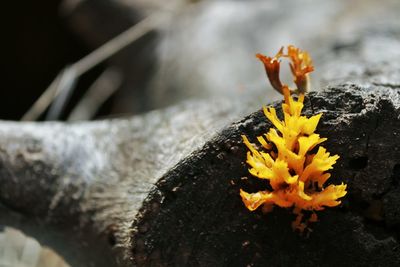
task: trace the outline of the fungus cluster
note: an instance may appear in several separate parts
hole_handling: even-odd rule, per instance
[[[334,207],[341,203],[339,199],[346,195],[346,184],[325,186],[330,176],[327,172],[334,165],[339,157],[338,155],[331,155],[323,146],[316,147],[327,139],[319,136],[315,131],[322,114],[313,115],[309,118],[301,115],[305,93],[309,90],[309,74],[313,69],[311,58],[307,53],[293,46],[289,46],[285,55],[283,47],[273,58],[258,54],[256,55],[263,63],[270,82],[274,89],[284,95],[284,103],[282,104],[283,120],[279,119],[275,109],[271,107],[263,107],[264,115],[275,126],[262,136],[257,137],[259,148],[251,143],[246,136],[242,136],[244,143],[248,148],[247,161],[250,167],[249,171],[252,175],[269,183],[269,190],[261,191],[254,193],[248,193],[241,189],[240,194],[245,205],[251,212],[261,206],[264,212],[270,212],[275,205],[284,208],[292,208],[297,217],[292,224],[293,229],[303,232],[309,222],[317,221],[316,211],[322,210],[326,207]],[[293,90],[281,82],[279,77],[280,65],[279,58],[288,58],[290,62],[290,68],[294,78],[294,82],[297,88]],[[310,211],[311,215],[305,220],[303,211]],[[292,98],[293,94],[297,94],[297,98]]]

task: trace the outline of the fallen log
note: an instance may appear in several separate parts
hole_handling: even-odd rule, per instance
[[[265,215],[260,212],[249,212],[241,201],[238,189],[259,190],[265,186],[249,176],[245,162],[246,150],[239,135],[244,134],[253,140],[271,126],[262,113],[256,94],[244,94],[242,99],[228,97],[211,100],[188,101],[172,107],[132,118],[67,124],[54,122],[40,123],[0,122],[0,224],[15,227],[59,252],[71,266],[313,266],[351,265],[356,266],[399,266],[400,208],[400,118],[399,63],[395,59],[399,50],[398,32],[393,27],[393,32],[373,32],[355,37],[350,43],[339,43],[327,49],[321,65],[321,80],[330,86],[321,92],[311,92],[306,99],[305,114],[324,113],[317,132],[327,138],[326,147],[330,152],[341,156],[332,173],[333,183],[347,182],[349,191],[341,206],[320,212],[318,222],[312,225],[313,232],[308,236],[302,236],[292,231],[290,224],[294,217],[288,210],[278,209]]]
[[[339,263],[345,257],[347,262],[368,264],[374,262],[393,266],[400,262],[398,247],[399,225],[399,188],[400,145],[397,137],[400,133],[400,90],[382,86],[364,87],[352,83],[333,87],[323,92],[309,94],[306,108],[307,113],[324,113],[318,132],[329,139],[325,145],[330,152],[340,154],[341,158],[333,172],[334,181],[346,181],[349,193],[341,207],[322,212],[309,237],[304,239],[288,227],[293,216],[285,210],[277,210],[267,215],[258,212],[250,213],[244,208],[238,193],[240,188],[260,189],[263,185],[249,177],[245,163],[245,150],[240,137],[241,133],[253,138],[271,127],[260,110],[224,129],[202,146],[208,138],[182,134],[193,123],[199,127],[199,121],[193,122],[197,112],[207,112],[199,106],[190,105],[185,108],[196,107],[194,113],[166,120],[157,112],[142,118],[66,125],[58,123],[39,124],[3,122],[1,126],[1,148],[0,191],[2,207],[1,223],[17,227],[42,240],[42,232],[65,231],[71,244],[62,243],[61,253],[73,262],[78,259],[93,263],[97,266],[112,266],[111,251],[115,252],[122,266],[130,266],[129,262],[142,266],[240,266],[248,264],[255,266],[289,264],[296,262],[300,267],[308,264]],[[43,241],[52,246],[64,239],[59,237]],[[215,125],[223,114],[214,112]],[[188,147],[201,147],[191,153]]]

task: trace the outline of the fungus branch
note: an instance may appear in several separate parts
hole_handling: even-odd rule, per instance
[[[263,210],[267,212],[271,211],[274,205],[285,208],[292,208],[297,217],[292,224],[293,228],[303,232],[309,222],[317,221],[316,211],[322,210],[326,207],[333,207],[342,203],[338,199],[346,195],[346,184],[324,186],[331,175],[327,171],[331,169],[338,159],[338,155],[331,156],[324,147],[320,146],[315,154],[311,153],[312,150],[327,139],[319,136],[315,131],[322,114],[318,114],[308,118],[300,114],[303,108],[304,95],[309,89],[309,72],[313,71],[312,61],[308,53],[301,51],[293,46],[289,46],[287,55],[283,53],[283,47],[273,59],[260,54],[256,55],[264,64],[269,79],[273,88],[284,95],[284,101],[282,108],[284,116],[283,120],[279,119],[274,108],[270,107],[263,107],[265,116],[276,128],[270,128],[266,134],[257,138],[263,149],[258,150],[250,142],[246,136],[242,136],[245,144],[248,148],[247,161],[250,167],[249,172],[258,178],[268,180],[272,190],[268,190],[251,193],[240,190],[240,194],[246,207],[252,211],[263,205]],[[279,80],[280,57],[287,57],[291,61],[290,65],[296,86],[296,90],[291,89]],[[312,211],[311,217],[305,221],[302,216],[305,210]],[[293,93],[297,94],[297,100],[292,97]]]

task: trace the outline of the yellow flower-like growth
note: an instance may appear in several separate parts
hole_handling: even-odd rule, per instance
[[[332,156],[320,145],[316,153],[310,152],[327,138],[321,138],[315,131],[322,114],[315,115],[309,118],[301,115],[305,93],[308,88],[308,73],[313,71],[312,62],[308,54],[292,46],[288,46],[288,54],[283,54],[283,47],[273,59],[259,54],[257,56],[264,64],[269,79],[273,87],[284,95],[285,100],[282,106],[284,116],[283,121],[279,119],[274,108],[264,108],[264,114],[275,127],[270,129],[266,134],[257,138],[262,148],[258,149],[252,145],[246,136],[241,136],[249,150],[247,154],[247,162],[250,166],[249,173],[259,178],[268,180],[272,190],[267,190],[254,193],[250,193],[240,190],[240,194],[246,207],[252,211],[263,205],[263,211],[271,211],[274,205],[285,208],[292,208],[297,217],[291,226],[303,232],[307,225],[307,221],[312,222],[317,220],[317,216],[314,211],[322,210],[326,207],[333,207],[340,204],[340,198],[346,195],[346,184],[324,186],[331,175],[327,172],[334,165],[339,157],[338,155]],[[293,90],[298,94],[297,100],[292,97],[292,90],[279,80],[280,57],[287,57],[292,62],[290,64],[297,90]],[[304,220],[302,210],[313,211],[308,220]]]

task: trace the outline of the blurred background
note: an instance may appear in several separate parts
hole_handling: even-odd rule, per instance
[[[0,100],[0,118],[7,120],[89,120],[101,118],[128,116],[171,105],[186,99],[214,97],[240,97],[243,93],[255,95],[265,89],[260,104],[279,97],[269,89],[262,68],[253,55],[259,52],[272,55],[283,45],[293,44],[310,52],[317,68],[330,60],[324,55],[333,49],[339,51],[341,47],[352,46],[363,33],[379,28],[380,23],[394,22],[399,6],[395,0],[389,1],[355,0],[351,1],[283,0],[170,0],[167,5],[163,0],[53,0],[31,1],[8,1],[3,9],[3,25],[6,38],[3,42],[3,81]],[[328,82],[317,72],[313,76],[314,88],[319,88]]]
[[[172,0],[167,3],[159,0],[44,0],[40,1],[8,1],[3,9],[2,23],[6,37],[3,41],[3,80],[0,101],[0,118],[7,120],[88,120],[137,114],[171,105],[186,99],[194,98],[236,96],[267,89],[267,84],[262,67],[253,56],[258,52],[274,55],[281,45],[294,44],[310,52],[318,69],[327,59],[324,55],[327,51],[354,44],[361,32],[380,28],[376,24],[394,21],[398,8],[397,1],[322,1],[310,0],[295,1],[245,0]],[[313,75],[314,87],[318,88],[325,83],[317,72]],[[269,87],[260,103],[271,100],[276,96]],[[99,52],[89,59],[84,57],[94,51]],[[101,46],[111,41],[107,50],[102,50]],[[52,90],[45,91],[53,83]]]

